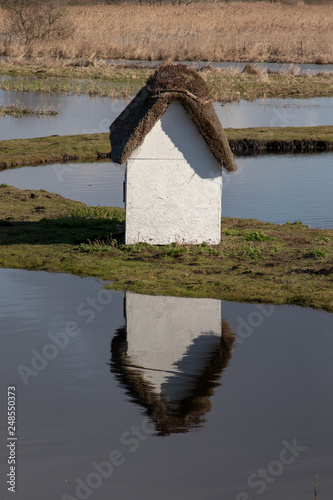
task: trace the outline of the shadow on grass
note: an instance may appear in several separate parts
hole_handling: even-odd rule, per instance
[[[110,241],[111,238],[122,244],[124,240],[124,214],[120,213],[114,215],[113,219],[107,219],[71,217],[63,217],[56,219],[51,219],[45,218],[38,221],[0,221],[0,245],[11,245],[32,244],[41,245],[64,244],[75,245],[98,239]]]

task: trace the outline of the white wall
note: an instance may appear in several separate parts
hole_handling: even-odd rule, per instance
[[[143,241],[155,244],[167,244],[172,242],[200,243],[205,241],[217,245],[220,241],[222,178],[221,170],[214,156],[179,102],[173,102],[159,121],[147,135],[142,146],[135,151],[127,163],[126,216],[126,243],[131,244]]]
[[[207,360],[221,342],[221,301],[214,299],[183,298],[164,296],[150,296],[126,292],[126,320],[128,348],[127,353],[133,365],[141,368],[142,377],[151,384],[156,394],[161,395],[171,402],[180,400],[186,396],[188,391],[192,390],[195,379],[207,365]]]

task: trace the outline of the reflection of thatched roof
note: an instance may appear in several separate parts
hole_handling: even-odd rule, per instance
[[[188,115],[194,123],[220,165],[233,172],[237,168],[227,138],[209,97],[205,82],[197,72],[184,65],[167,64],[160,66],[126,108],[110,126],[111,154],[112,161],[121,164],[125,163],[130,156],[143,142],[145,137],[164,113],[172,101],[176,100],[181,103]]]
[[[111,343],[111,370],[126,390],[132,401],[146,408],[147,413],[154,421],[159,435],[167,435],[171,433],[187,432],[189,428],[197,427],[203,424],[205,414],[209,412],[211,407],[210,400],[215,387],[219,385],[218,381],[223,370],[228,364],[235,338],[228,323],[222,318],[222,330],[221,341],[216,349],[207,360],[205,367],[201,373],[193,381],[193,389],[190,395],[183,400],[176,411],[170,411],[167,404],[155,390],[149,382],[144,379],[142,367],[134,366],[127,352],[126,327],[118,329]]]

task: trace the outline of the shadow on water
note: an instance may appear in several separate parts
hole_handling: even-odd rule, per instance
[[[221,318],[221,304],[219,300],[195,299],[138,295],[127,292],[124,301],[126,325],[118,329],[111,343],[111,356],[110,369],[125,390],[130,400],[144,408],[146,413],[153,420],[158,436],[187,432],[193,428],[202,427],[205,421],[205,415],[212,409],[210,400],[216,387],[220,385],[220,379],[223,371],[227,366],[231,357],[235,338],[227,321]]]

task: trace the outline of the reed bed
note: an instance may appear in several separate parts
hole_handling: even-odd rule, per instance
[[[8,35],[0,37],[0,54],[17,57],[28,55],[34,57],[82,58],[93,59],[98,58],[152,60],[186,60],[272,62],[317,63],[333,63],[333,4],[311,5],[300,2],[291,5],[279,3],[249,2],[198,3],[187,5],[137,5],[129,4],[111,5],[69,6],[65,18],[71,28],[71,35],[66,37],[54,37],[44,40],[35,40],[27,45],[17,36]],[[0,34],[6,32],[6,12],[0,8]]]

